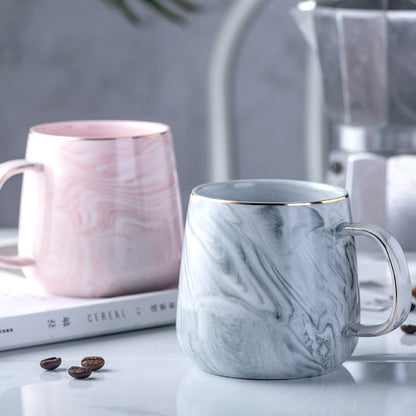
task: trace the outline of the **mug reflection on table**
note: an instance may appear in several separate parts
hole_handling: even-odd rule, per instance
[[[196,415],[200,416],[239,415],[299,415],[306,416],[327,415],[348,416],[358,414],[358,405],[357,390],[354,379],[345,368],[342,366],[332,373],[321,377],[283,381],[259,380],[236,380],[204,373],[196,369],[189,370],[180,385],[177,398],[177,414],[183,416]]]
[[[36,280],[48,291],[61,295],[90,297],[111,296],[167,288],[177,283],[182,245],[183,222],[173,145],[169,127],[159,123],[133,121],[93,120],[50,123],[35,126],[30,129],[25,159],[6,162],[0,165],[1,184],[16,173],[24,173],[19,220],[19,255],[16,259],[0,255],[0,264],[22,268],[25,275]]]
[[[180,276],[177,321],[178,338],[185,352],[205,371],[223,376],[264,379],[283,379],[315,376],[335,371],[352,353],[360,336],[373,336],[390,332],[402,323],[410,310],[410,279],[405,257],[398,243],[390,234],[376,226],[351,223],[350,207],[347,193],[343,189],[322,184],[298,181],[274,180],[247,180],[207,184],[195,188],[190,198]],[[360,308],[354,235],[363,235],[378,241],[392,270],[395,303],[390,318],[380,325],[366,326],[360,324]]]

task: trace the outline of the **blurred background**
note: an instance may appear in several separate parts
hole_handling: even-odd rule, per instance
[[[194,1],[204,7],[196,13],[187,14],[187,25],[175,24],[149,8],[135,4],[142,21],[139,25],[132,24],[119,11],[102,0],[53,0],[2,0],[0,4],[0,162],[24,157],[28,129],[35,124],[53,121],[79,119],[132,119],[164,122],[171,126],[174,139],[184,213],[187,207],[189,193],[194,186],[207,181],[208,89],[208,69],[213,45],[224,18],[233,2],[226,0]],[[235,106],[237,169],[239,178],[280,178],[303,179],[305,175],[304,156],[304,114],[306,46],[288,11],[296,4],[295,0],[275,0],[266,5],[253,23],[242,47],[235,75]],[[0,226],[17,226],[20,189],[20,179],[14,176],[0,192]]]

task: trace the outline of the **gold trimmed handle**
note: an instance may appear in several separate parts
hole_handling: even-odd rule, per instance
[[[13,176],[23,173],[28,170],[37,171],[42,171],[42,165],[37,163],[29,162],[23,159],[16,159],[18,160],[13,160],[0,164],[0,190],[4,185],[7,180]],[[25,257],[15,256],[8,256],[0,255],[0,265],[7,267],[14,268],[19,268],[32,265],[36,262],[33,259]]]
[[[337,226],[337,230],[341,235],[358,236],[362,236],[373,239],[380,246],[387,260],[391,272],[393,287],[393,305],[390,316],[384,323],[377,325],[365,325],[358,323],[350,323],[344,329],[345,334],[352,336],[371,337],[386,334],[392,331],[401,325],[405,320],[410,312],[411,300],[411,284],[408,267],[405,256],[401,247],[395,238],[385,230],[377,226],[357,223],[344,223]]]

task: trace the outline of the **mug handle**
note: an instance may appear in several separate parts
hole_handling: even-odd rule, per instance
[[[0,164],[0,190],[8,179],[15,175],[22,173],[28,170],[38,171],[42,171],[42,165],[37,163],[29,162],[23,159],[17,159],[6,162]],[[34,265],[35,261],[30,258],[18,256],[8,256],[0,255],[0,265],[11,268],[19,268]]]
[[[384,253],[389,265],[392,277],[393,287],[393,305],[391,313],[389,317],[384,323],[376,325],[365,325],[358,323],[348,323],[344,329],[344,333],[351,336],[370,337],[386,334],[392,331],[401,325],[405,320],[410,312],[411,298],[411,284],[407,262],[405,256],[401,247],[395,238],[388,232],[378,226],[358,223],[344,223],[339,225],[336,229],[341,235],[356,236],[363,236],[375,240],[379,245]]]

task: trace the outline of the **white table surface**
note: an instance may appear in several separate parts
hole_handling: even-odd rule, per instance
[[[199,416],[288,415],[325,415],[332,416],[353,415],[380,416],[411,415],[416,413],[416,335],[406,335],[400,329],[383,337],[361,339],[352,358],[337,371],[329,375],[307,379],[272,381],[238,380],[206,374],[198,370],[182,352],[176,338],[174,326],[165,327],[17,350],[0,353],[0,415],[10,416],[121,415],[195,415]],[[71,365],[79,365],[81,358],[89,355],[102,355],[106,361],[105,367],[85,380],[73,380],[66,371]],[[366,262],[362,276],[377,274],[377,278],[384,283],[389,281],[388,273],[383,277],[384,262]],[[40,369],[39,361],[50,356],[60,356],[63,361],[61,368],[51,372]],[[376,314],[364,314],[361,321],[365,323],[372,323],[380,319]],[[412,278],[416,277],[416,260],[411,263]]]
[[[400,330],[379,338],[361,339],[354,355],[341,369],[329,375],[307,379],[280,381],[259,381],[231,379],[202,373],[184,356],[177,342],[174,326],[141,331],[0,353],[0,414],[17,416],[68,415],[200,415],[303,415],[408,415],[416,413],[416,336],[406,335]],[[66,369],[77,364],[85,355],[102,355],[106,361],[105,367],[86,380],[74,380],[67,374]],[[60,356],[64,360],[61,368],[49,373],[39,367],[39,360],[50,356]]]

